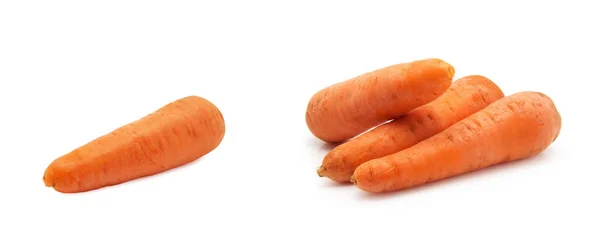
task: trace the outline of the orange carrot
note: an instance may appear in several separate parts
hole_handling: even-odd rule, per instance
[[[121,183],[138,178],[156,174],[191,162],[210,152],[219,145],[224,136],[225,126],[224,120],[219,109],[206,99],[195,96],[189,96],[175,101],[136,121],[132,122],[93,140],[86,144],[54,160],[47,168],[44,174],[43,180],[46,186],[51,187],[60,192],[66,193],[83,192]]]
[[[324,157],[322,165],[317,171],[319,176],[323,176],[339,182],[348,182],[354,171],[359,165],[369,160],[382,157],[400,151],[436,134],[468,116],[484,108],[495,101],[505,96],[499,87],[486,77],[478,75],[472,75],[457,79],[443,95],[431,102],[415,109],[397,119],[382,125],[351,140],[335,148]]]
[[[351,179],[360,189],[370,192],[380,192],[397,190],[407,188],[485,168],[493,165],[534,156],[546,149],[559,135],[561,127],[561,117],[552,100],[540,92],[518,92],[499,100],[480,111],[462,120],[443,131],[407,149],[390,155],[365,162],[356,169]]]
[[[305,118],[309,130],[318,138],[327,142],[341,142],[353,137],[375,126],[402,115],[417,107],[427,103],[440,96],[451,84],[454,74],[454,68],[449,64],[439,59],[424,59],[411,62],[393,65],[373,71],[333,85],[323,89],[312,96],[307,107]]]

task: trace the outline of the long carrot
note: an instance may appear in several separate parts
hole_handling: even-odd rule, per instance
[[[359,165],[369,160],[385,156],[400,151],[440,132],[455,123],[484,108],[495,101],[505,96],[497,85],[486,77],[478,75],[472,75],[457,79],[443,95],[431,102],[415,109],[397,119],[382,125],[351,140],[338,146],[326,155],[321,166],[317,171],[319,176],[323,176],[339,182],[348,182],[354,171]]]
[[[355,171],[351,180],[361,189],[370,192],[380,192],[396,190],[416,186],[488,167],[492,165],[508,162],[536,155],[544,150],[558,137],[561,127],[561,117],[552,100],[544,94],[537,92],[520,92],[499,100],[480,111],[462,120],[443,131],[405,150],[384,157],[371,160],[360,165]]]
[[[183,165],[197,159],[215,149],[220,143],[224,136],[225,126],[224,120],[219,109],[206,99],[195,96],[189,96],[177,100],[164,106],[152,113],[138,120],[118,128],[111,132],[95,139],[84,145],[54,160],[46,169],[43,179],[45,185],[51,187],[60,192],[66,193],[83,192],[121,183],[138,178],[155,174]]]
[[[327,87],[319,91],[312,96],[307,107],[305,118],[309,130],[318,138],[327,142],[341,142],[353,137],[375,126],[402,115],[417,107],[427,103],[440,96],[451,84],[455,71],[451,65],[439,59],[424,59],[415,61],[393,65],[360,75],[348,80]]]

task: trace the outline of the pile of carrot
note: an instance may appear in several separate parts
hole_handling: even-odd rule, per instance
[[[485,168],[494,165],[534,156],[548,148],[558,137],[561,127],[561,117],[552,99],[543,93],[532,91],[522,91],[506,96],[499,86],[483,75],[469,75],[456,79],[454,66],[440,59],[430,58],[401,63],[378,69],[326,87],[314,94],[307,105],[305,120],[311,133],[322,141],[339,144],[326,155],[317,171],[318,175],[340,183],[352,182],[360,189],[370,192],[387,192],[417,186]],[[219,146],[225,134],[225,122],[219,109],[209,101],[199,96],[189,96],[174,101],[139,119],[115,129],[57,158],[48,165],[43,176],[44,185],[64,193],[84,192],[118,184],[163,172],[189,163],[209,153]]]
[[[386,192],[417,186],[489,167],[494,165],[534,156],[548,148],[558,137],[561,127],[561,117],[552,99],[543,93],[532,91],[523,91],[507,95],[490,79],[481,75],[468,75],[454,80],[455,70],[453,66],[440,59],[431,58],[402,63],[375,70],[324,88],[313,95],[308,104],[305,117],[308,128],[314,136],[324,141],[339,144],[326,155],[317,171],[318,175],[340,183],[353,182],[359,189],[370,192]]]

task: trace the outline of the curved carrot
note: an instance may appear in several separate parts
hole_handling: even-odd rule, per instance
[[[561,117],[552,100],[547,96],[538,92],[520,92],[496,101],[480,111],[462,120],[443,131],[403,151],[363,163],[355,170],[352,180],[360,189],[371,192],[380,192],[396,190],[415,186],[488,167],[497,164],[533,156],[543,151],[558,137],[561,127]]]
[[[313,134],[320,139],[327,142],[341,142],[353,137],[379,124],[402,115],[417,107],[427,103],[440,96],[451,84],[454,74],[454,68],[449,64],[439,59],[425,59],[411,62],[398,64],[379,69],[327,87],[314,94],[307,107],[305,118],[308,127]]]
[[[397,119],[382,125],[351,140],[338,146],[326,155],[321,166],[318,170],[318,174],[339,182],[348,182],[354,171],[359,165],[369,160],[385,156],[402,150],[438,133],[468,116],[484,108],[495,101],[505,96],[497,85],[486,77],[478,75],[471,75],[456,80],[440,97],[429,103],[417,108]]]
[[[177,100],[138,120],[125,125],[82,146],[54,160],[46,169],[43,179],[46,186],[52,187],[59,192],[70,193],[87,191],[121,183],[138,178],[155,174],[183,165],[197,159],[215,149],[220,143],[224,136],[225,130],[225,124],[221,113],[217,107],[207,100],[196,96],[190,96]]]

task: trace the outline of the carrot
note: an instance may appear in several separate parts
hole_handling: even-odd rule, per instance
[[[561,117],[552,100],[544,94],[537,92],[527,91],[517,93],[503,98],[491,104],[482,110],[462,120],[443,131],[407,149],[390,155],[365,162],[356,169],[351,179],[360,189],[370,192],[380,192],[397,190],[416,186],[488,167],[493,165],[530,157],[536,155],[544,150],[558,137],[561,127]]]
[[[393,65],[360,75],[348,80],[327,87],[319,91],[312,96],[308,104],[305,117],[308,128],[315,137],[327,142],[342,142],[386,121],[402,115],[417,107],[427,103],[440,96],[451,84],[455,71],[451,65],[439,59],[425,59]]]
[[[505,96],[497,85],[486,77],[478,75],[471,75],[456,80],[440,97],[429,103],[413,110],[401,117],[378,127],[336,147],[326,155],[321,166],[317,171],[319,176],[327,177],[338,182],[348,182],[354,171],[359,165],[369,160],[382,157],[400,151],[440,132],[455,123],[484,108],[495,101]]]
[[[224,136],[225,126],[224,120],[219,109],[206,99],[195,96],[189,96],[177,100],[164,106],[147,116],[116,129],[109,133],[97,138],[82,146],[54,160],[47,168],[42,179],[47,187],[52,187],[57,191],[65,193],[83,192],[121,183],[138,178],[156,174],[180,166],[195,160],[215,149],[220,143]]]

